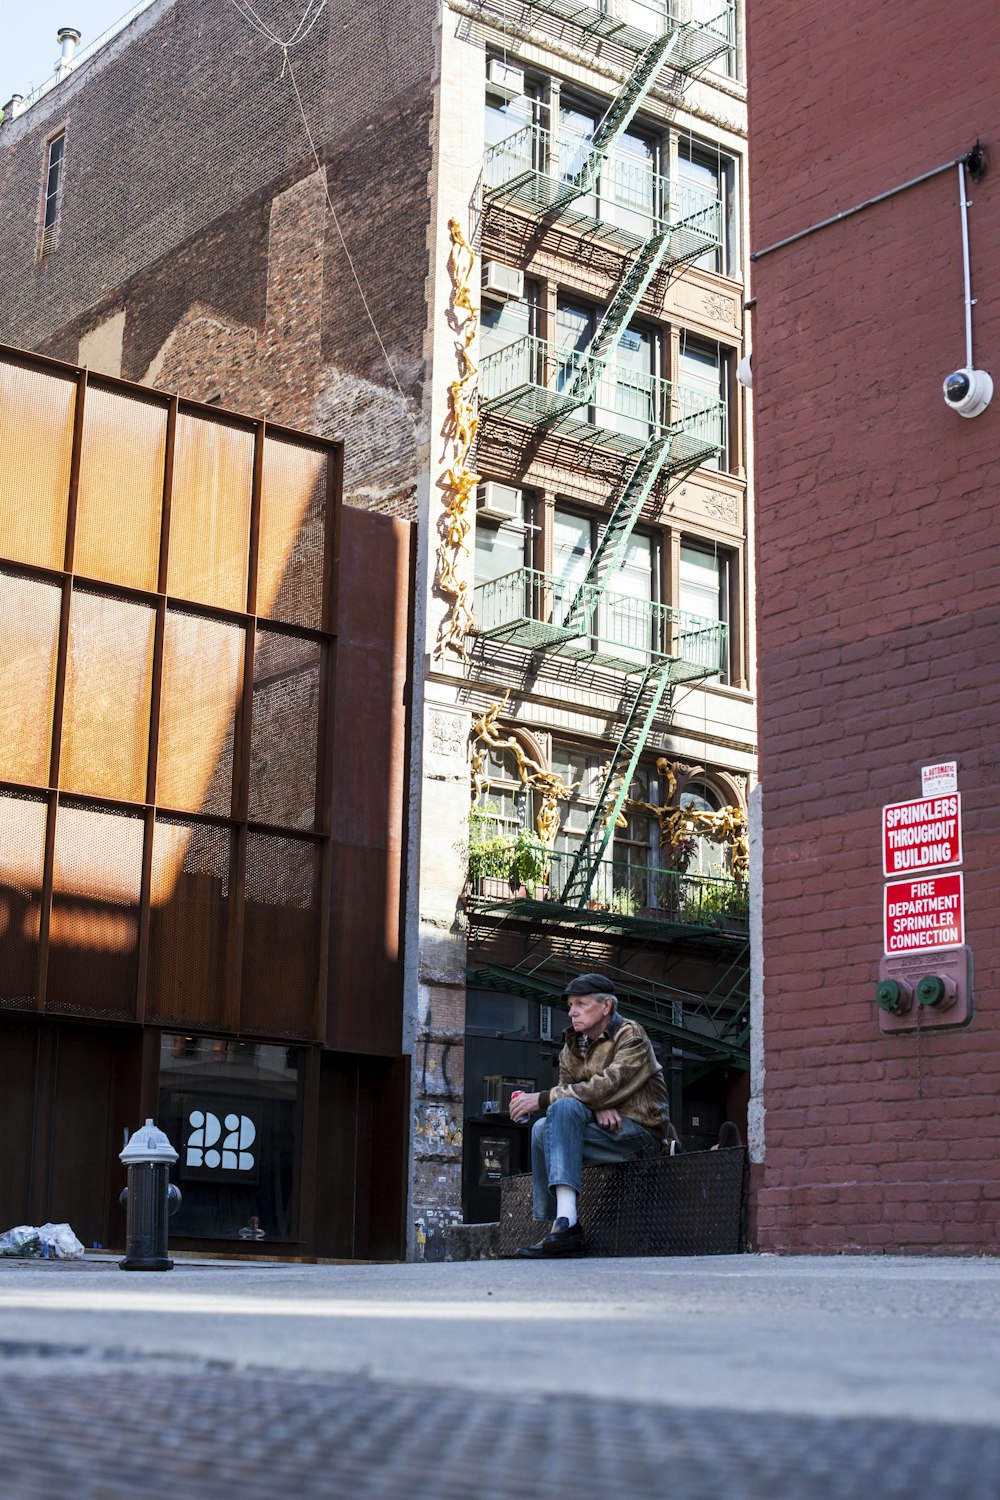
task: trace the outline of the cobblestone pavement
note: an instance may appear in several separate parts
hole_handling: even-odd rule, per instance
[[[916,1421],[765,1416],[722,1410],[697,1414],[688,1409],[594,1397],[496,1395],[445,1387],[422,1389],[356,1378],[297,1379],[283,1373],[202,1366],[182,1368],[131,1358],[69,1370],[80,1350],[0,1344],[0,1497],[10,1500],[293,1500],[404,1500],[536,1500],[655,1500],[884,1500],[995,1500],[1000,1492],[1000,1431]],[[34,1373],[51,1360],[54,1373],[19,1376],[26,1364]]]

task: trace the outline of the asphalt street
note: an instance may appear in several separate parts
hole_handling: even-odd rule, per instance
[[[903,1258],[735,1258],[328,1266],[180,1261],[165,1274],[124,1273],[110,1257],[69,1263],[0,1260],[0,1493],[4,1500],[118,1500],[119,1496],[283,1495],[293,1482],[300,1495],[491,1495],[536,1494],[789,1497],[1000,1496],[1000,1261]],[[45,1435],[65,1437],[66,1453]]]

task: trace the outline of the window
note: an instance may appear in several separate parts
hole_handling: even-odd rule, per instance
[[[532,791],[522,783],[514,751],[484,746],[486,758],[483,769],[488,781],[488,787],[476,805],[479,834],[485,839],[500,837],[515,839],[522,829],[533,828],[534,802]]]
[[[689,875],[712,877],[723,877],[729,874],[729,856],[725,846],[713,841],[703,834],[697,834],[692,838],[693,850],[685,866],[685,873]],[[706,782],[692,782],[679,794],[678,803],[681,809],[712,813],[719,811],[723,805],[723,801],[716,790]]]
[[[730,568],[728,555],[691,544],[681,546],[678,606],[680,610],[707,620],[729,623]],[[706,681],[728,680],[729,643],[728,636],[723,660],[726,664],[721,678],[716,674]]]
[[[707,252],[690,264],[731,277],[739,276],[736,168],[735,161],[713,147],[685,136],[678,141],[677,175],[679,182],[693,185],[720,198],[722,202],[722,245],[718,250]]]
[[[557,852],[572,856],[577,850],[590,823],[601,784],[598,757],[568,746],[553,745],[551,757],[552,770],[561,775],[567,784],[574,784],[576,788],[571,798],[560,802],[562,819],[555,846]],[[569,874],[569,862],[564,860],[562,870],[564,878]]]
[[[641,907],[658,906],[656,870],[661,861],[658,832],[654,819],[646,812],[624,808],[625,826],[617,828],[592,885],[590,901],[625,915],[633,915]],[[568,877],[571,857],[575,855],[591,822],[607,771],[607,752],[597,755],[569,746],[555,744],[552,751],[552,768],[577,787],[571,799],[560,804],[563,819],[556,841],[556,852],[566,857],[559,862],[561,879]],[[630,785],[629,796],[634,802],[657,804],[659,800],[658,779],[652,765],[639,766]]]
[[[656,336],[631,325],[622,332],[613,358],[601,373],[588,419],[603,429],[645,440],[651,434],[653,422],[661,420],[653,371],[657,348]],[[557,379],[557,389],[569,386],[590,346],[600,321],[601,310],[560,300],[557,311],[557,342],[561,355]]]
[[[518,301],[496,302],[484,300],[481,307],[480,328],[480,356],[484,358],[532,334],[534,330],[534,309],[530,300]]]
[[[656,177],[658,150],[655,138],[633,131],[625,131],[617,139],[592,192],[579,198],[574,205],[578,210],[646,237],[656,228],[659,212]],[[572,180],[583,168],[602,115],[595,109],[561,100],[559,110],[558,171],[562,181]]]
[[[53,248],[56,226],[60,208],[65,136],[64,131],[52,139],[48,146],[46,169],[41,253],[46,254]]]
[[[625,556],[616,571],[609,575],[591,626],[599,640],[614,646],[616,656],[644,662],[652,645],[655,623],[648,605],[658,597],[659,547],[655,537],[634,530],[626,545]],[[568,585],[556,598],[556,611],[569,609],[589,569],[606,517],[583,516],[557,506],[554,518],[553,539],[553,574]]]
[[[537,91],[535,86],[529,83],[526,87],[528,92],[508,98],[500,91],[490,88],[488,83],[485,107],[485,145],[488,147],[508,139],[526,126],[537,123],[541,105],[535,96]]]
[[[702,343],[689,340],[685,332],[682,334],[679,361],[679,384],[684,390],[706,397],[706,406],[721,402],[726,408],[728,391],[728,353],[717,343]],[[706,420],[705,436],[721,440],[723,445],[720,452],[704,460],[703,468],[729,470],[728,420],[725,416],[719,427],[714,426],[710,418]]]

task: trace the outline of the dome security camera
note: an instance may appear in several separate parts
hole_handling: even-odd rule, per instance
[[[943,383],[943,392],[946,405],[963,417],[970,418],[977,416],[989,405],[993,395],[993,383],[989,373],[970,367],[965,367],[948,375]]]
[[[752,388],[752,355],[748,354],[741,358],[738,364],[736,373],[738,382],[747,388]]]

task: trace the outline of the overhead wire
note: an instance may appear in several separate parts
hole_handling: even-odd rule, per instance
[[[252,29],[282,52],[281,78],[288,72],[298,110],[317,172],[322,180],[325,200],[367,317],[394,385],[404,404],[404,409],[413,431],[417,433],[417,425],[374,316],[348,245],[331,196],[327,174],[323,168],[306,113],[290,56],[290,49],[304,42],[326,8],[327,0],[308,0],[298,24],[288,39],[281,38],[263,21],[249,0],[231,0],[232,5]]]

